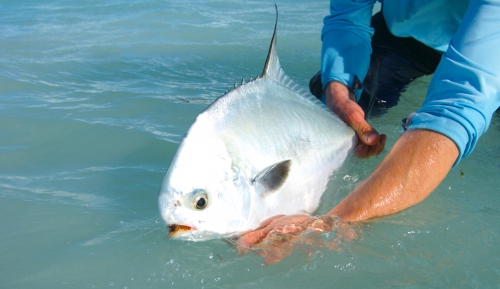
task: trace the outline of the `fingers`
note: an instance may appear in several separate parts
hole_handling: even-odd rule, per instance
[[[269,231],[275,227],[277,222],[286,215],[276,215],[262,222],[258,228],[244,233],[238,238],[237,243],[238,247],[248,248],[255,244],[259,243],[268,235]],[[240,251],[242,250],[237,250]],[[244,254],[247,252],[243,253]]]
[[[271,231],[275,233],[291,234],[295,234],[299,233],[304,230],[308,226],[300,226],[300,224],[306,222],[312,218],[308,215],[291,215],[287,216],[281,215],[277,215],[266,220],[261,223],[260,227],[254,230],[246,232],[241,235],[236,242],[238,247],[249,248],[265,239]]]
[[[368,145],[359,140],[355,148],[354,147],[354,152],[358,157],[363,158],[368,158],[372,156],[378,156],[383,150],[385,146],[387,136],[383,133],[381,136],[380,134],[379,142],[373,145]]]
[[[276,216],[263,222],[261,228],[244,233],[236,242],[237,246],[237,250],[240,256],[250,252],[262,257],[267,265],[273,264],[291,255],[295,249],[309,250],[312,248],[321,248],[336,249],[342,240],[347,242],[356,239],[356,232],[350,225],[334,215],[325,215],[317,217],[312,217],[308,215],[290,215],[288,216]],[[332,231],[336,228],[336,237],[332,240],[328,241],[320,237],[321,234]]]
[[[337,225],[337,236],[342,240],[348,242],[356,239],[357,238],[357,234],[355,229],[347,223],[345,222],[339,222]]]
[[[355,149],[355,153],[360,157],[367,158],[371,156],[380,154],[382,152],[385,145],[386,137],[385,135],[380,135],[365,119],[365,115],[361,107],[354,101],[354,97],[347,89],[344,85],[336,82],[332,82],[327,87],[325,91],[326,95],[326,103],[329,108],[347,124],[353,128],[359,139],[359,141]]]
[[[272,223],[274,223],[278,220],[286,216],[284,215],[277,215],[272,217],[271,217],[265,220],[259,225],[258,229],[264,228],[268,226]]]
[[[264,228],[262,229],[258,229],[245,233],[238,238],[236,243],[238,248],[242,248],[247,250],[254,244],[256,244],[263,240],[267,235],[269,231],[269,229]]]
[[[379,142],[380,136],[378,132],[369,124],[368,124],[364,118],[364,113],[357,103],[351,101],[352,108],[350,113],[345,117],[344,121],[355,130],[356,133],[361,142],[367,145],[375,145]],[[356,111],[359,109],[361,111]]]

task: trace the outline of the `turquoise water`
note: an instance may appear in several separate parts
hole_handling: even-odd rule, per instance
[[[500,284],[500,255],[499,234],[500,116],[496,113],[488,132],[480,141],[474,153],[459,164],[429,198],[421,204],[399,214],[366,223],[358,229],[358,240],[342,244],[339,250],[314,249],[310,260],[301,250],[274,266],[261,266],[262,260],[256,255],[237,256],[235,250],[220,240],[198,243],[168,240],[156,203],[159,186],[182,136],[196,116],[234,82],[261,74],[274,24],[274,1],[268,1],[44,1],[0,1],[0,288],[401,288],[498,288]],[[319,68],[321,18],[328,13],[328,1],[285,1],[277,3],[280,10],[278,47],[283,69],[303,86]],[[380,131],[388,134],[388,148],[400,135],[400,120],[422,104],[429,77],[414,83],[404,95],[399,106],[369,121]],[[325,212],[341,199],[375,167],[380,159],[361,160],[352,158],[335,177],[320,209]]]

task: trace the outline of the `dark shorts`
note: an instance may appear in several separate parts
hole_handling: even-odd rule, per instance
[[[379,12],[372,17],[371,24],[375,31],[372,40],[372,51],[370,65],[368,72],[363,82],[363,91],[360,99],[358,103],[364,109],[367,116],[371,114],[378,114],[397,104],[401,94],[413,80],[421,76],[434,73],[440,61],[442,54],[418,41],[411,37],[398,37],[393,35],[388,29],[381,12]],[[320,98],[323,92],[319,73],[311,79],[310,86],[310,90],[316,97]]]

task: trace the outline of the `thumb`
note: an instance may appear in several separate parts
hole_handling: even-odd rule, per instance
[[[358,113],[359,114],[353,114],[347,122],[355,131],[361,142],[367,145],[374,145],[379,142],[380,136],[378,132],[369,124],[366,121],[362,115]]]
[[[368,127],[364,127],[357,131],[356,132],[358,136],[363,143],[367,145],[374,145],[378,143],[380,138],[380,136],[378,132],[370,126],[368,124]]]

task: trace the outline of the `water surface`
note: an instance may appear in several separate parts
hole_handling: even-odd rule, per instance
[[[500,283],[499,231],[500,117],[496,113],[488,132],[479,142],[474,153],[459,164],[429,198],[419,205],[399,214],[364,224],[358,240],[342,244],[341,251],[315,250],[307,262],[305,253],[299,251],[275,266],[261,266],[262,260],[253,254],[239,257],[231,247],[219,240],[200,243],[170,241],[157,209],[157,196],[160,184],[182,136],[196,116],[233,83],[261,73],[274,25],[274,1],[172,1],[134,0],[125,2],[112,0],[79,2],[63,0],[2,1],[0,8],[0,288],[278,288],[497,288]],[[328,1],[279,1],[278,49],[282,66],[291,77],[304,86],[319,69],[321,19],[328,13]],[[369,121],[381,132],[388,134],[388,148],[400,135],[400,120],[421,106],[430,78],[424,78],[414,83],[404,95],[399,106]],[[377,165],[381,158],[366,160],[353,159],[336,175],[319,211],[325,212],[339,201]]]

